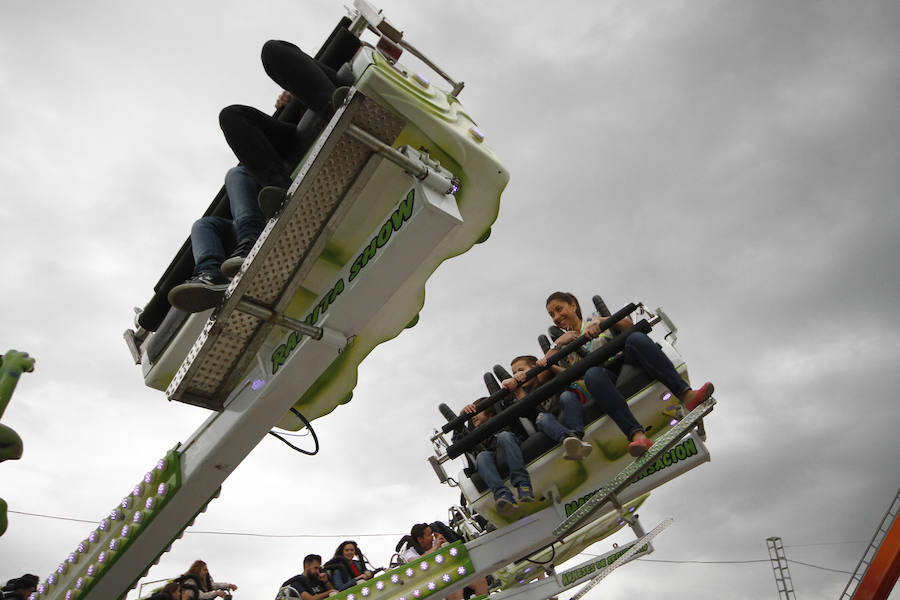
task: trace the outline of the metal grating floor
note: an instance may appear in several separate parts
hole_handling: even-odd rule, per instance
[[[169,398],[219,411],[271,328],[267,322],[236,310],[239,300],[246,298],[275,311],[281,311],[288,305],[302,278],[324,245],[329,225],[354,182],[374,153],[368,148],[345,133],[351,122],[391,146],[405,124],[398,116],[355,91],[348,103],[337,112],[308,155],[290,190],[291,199],[278,219],[269,222],[247,259],[241,272],[232,281],[222,306],[212,315],[165,392]]]

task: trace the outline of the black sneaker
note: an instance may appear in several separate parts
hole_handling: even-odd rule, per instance
[[[208,271],[193,276],[185,282],[171,289],[168,294],[169,303],[174,307],[180,310],[191,313],[201,312],[208,309],[213,308],[219,304],[229,283],[228,279],[219,272]]]
[[[283,208],[287,197],[287,189],[276,186],[266,186],[261,189],[258,195],[258,204],[263,215],[267,220],[273,218],[279,214]]]
[[[257,238],[245,238],[240,240],[229,258],[224,261],[221,266],[221,271],[224,276],[230,279],[234,277],[239,271],[245,259],[255,244]]]

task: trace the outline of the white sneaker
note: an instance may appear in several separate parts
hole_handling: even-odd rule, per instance
[[[583,441],[574,436],[571,436],[564,439],[562,444],[564,449],[564,459],[569,460],[583,460],[593,451],[593,446],[589,443]]]

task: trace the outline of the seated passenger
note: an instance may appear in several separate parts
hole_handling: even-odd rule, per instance
[[[354,541],[345,541],[338,546],[333,557],[324,565],[331,574],[334,587],[340,591],[347,589],[362,581],[372,579],[373,573],[365,569],[365,562],[357,545]]]
[[[590,443],[583,441],[584,431],[584,410],[579,396],[570,388],[559,394],[555,394],[543,402],[538,407],[535,424],[538,429],[553,440],[563,446],[565,460],[583,460],[592,453],[593,447]],[[513,377],[502,382],[502,387],[513,391],[517,400],[522,398],[551,377],[553,373],[564,370],[557,365],[525,382],[525,373],[538,364],[539,358],[529,355],[515,357],[511,363]]]
[[[640,366],[652,377],[665,385],[684,405],[688,413],[711,396],[714,390],[713,384],[707,382],[697,390],[693,390],[677,372],[673,364],[657,345],[645,334],[636,331],[628,336],[623,354],[625,364],[634,364]],[[631,441],[628,448],[631,456],[641,456],[653,443],[644,435],[643,428],[634,417],[625,400],[615,387],[615,375],[605,367],[589,368],[584,377],[584,384],[590,394],[599,402],[602,409],[619,427]],[[565,345],[585,333],[593,340],[585,346],[590,350],[597,349],[612,338],[612,332],[600,332],[600,323],[605,319],[595,312],[586,323],[582,318],[580,304],[573,294],[563,292],[553,292],[546,301],[546,308],[552,321],[566,332],[556,340],[557,348]],[[632,319],[626,317],[614,325],[618,330],[625,330],[633,325]]]
[[[229,592],[238,589],[235,584],[223,582],[214,582],[209,573],[207,565],[203,560],[195,560],[186,573],[180,578],[181,582],[181,586],[185,591],[184,600],[210,600],[214,598],[230,598],[231,596]],[[189,589],[191,593],[186,593]]]
[[[236,274],[258,238],[266,223],[257,201],[259,186],[244,166],[237,166],[228,171],[225,178],[225,187],[231,209],[232,219],[216,216],[204,216],[195,222],[191,231],[191,242],[195,265],[192,277],[169,291],[168,298],[171,305],[186,312],[194,313],[215,307],[220,301],[229,283],[229,278]]]
[[[187,600],[187,598],[183,598],[182,593],[182,589],[178,582],[168,582],[162,589],[152,594],[147,600]]]
[[[231,105],[222,110],[218,119],[227,142],[240,162],[244,165],[265,190],[259,197],[265,213],[270,216],[279,209],[291,184],[293,170],[313,139],[299,139],[295,124],[275,118],[249,106]],[[261,57],[265,71],[273,80],[325,123],[334,112],[332,98],[337,89],[338,76],[335,70],[308,55],[295,45],[285,41],[270,40],[263,45]]]
[[[288,588],[286,596],[293,598],[299,598],[303,600],[322,600],[338,592],[333,587],[325,572],[321,572],[321,556],[314,554],[309,554],[303,560],[304,570],[302,574],[297,575],[281,584],[281,589]]]
[[[421,523],[411,526],[410,537],[414,541],[413,545],[409,546],[403,554],[403,558],[408,562],[435,551],[448,544],[444,536],[433,531],[431,526],[426,523]],[[488,587],[486,579],[482,578],[467,585],[477,596],[488,594]],[[463,589],[448,595],[445,600],[463,600]]]
[[[410,533],[410,537],[414,542],[403,552],[403,557],[406,561],[410,561],[437,550],[441,547],[448,544],[446,540],[440,533],[434,533],[430,525],[426,523],[420,523],[412,526]]]
[[[530,477],[526,467],[518,437],[508,429],[500,432],[484,441],[481,450],[476,454],[475,466],[485,483],[492,491],[497,510],[502,514],[508,514],[516,505],[516,500],[498,472],[496,451],[502,452],[508,467],[510,481],[516,490],[519,502],[533,502],[535,498]],[[472,424],[476,427],[488,420],[496,414],[494,407],[489,407],[479,412],[474,403],[465,406],[459,415],[472,414]]]
[[[0,598],[18,600],[27,600],[32,593],[36,591],[37,586],[39,582],[39,578],[36,575],[28,574],[23,575],[23,576],[9,580],[0,590]]]

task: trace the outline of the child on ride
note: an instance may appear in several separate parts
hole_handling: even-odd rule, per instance
[[[553,395],[537,407],[535,422],[537,428],[564,448],[564,458],[570,460],[584,460],[594,450],[591,444],[582,440],[584,432],[584,412],[579,396],[573,390],[565,390],[561,393]],[[525,373],[538,363],[538,358],[530,355],[523,355],[513,359],[511,363],[513,377],[503,381],[502,386],[514,393],[517,401],[552,377],[553,373],[562,372],[562,368],[555,365],[532,379],[525,381]]]
[[[477,453],[475,461],[476,469],[485,483],[492,491],[497,510],[502,514],[508,514],[516,505],[516,500],[499,473],[496,460],[498,451],[503,453],[508,467],[510,480],[516,491],[519,502],[533,502],[535,498],[530,477],[525,464],[519,439],[512,431],[506,429],[492,436],[483,442],[481,451]],[[477,427],[488,420],[496,414],[494,407],[489,407],[478,413],[475,403],[464,406],[460,414],[472,414],[472,424]]]
[[[664,384],[683,404],[688,413],[711,396],[714,390],[713,384],[708,382],[696,390],[692,389],[677,372],[673,364],[652,339],[640,332],[633,332],[628,336],[623,353],[624,364],[634,364],[643,368],[650,376]],[[590,394],[600,403],[604,411],[615,422],[631,441],[628,447],[631,456],[641,456],[652,444],[628,407],[627,402],[615,387],[615,374],[603,367],[592,367],[585,373],[584,384]],[[556,340],[556,348],[564,346],[583,334],[587,334],[592,340],[585,346],[590,350],[596,349],[612,338],[612,331],[600,332],[600,323],[605,319],[595,312],[587,321],[583,320],[580,304],[573,294],[565,292],[553,292],[546,301],[546,308],[553,323],[567,332]],[[621,332],[633,325],[632,319],[626,317],[613,326]],[[538,364],[546,364],[546,359],[555,351],[551,350]],[[577,359],[570,356],[568,360],[570,364]]]

